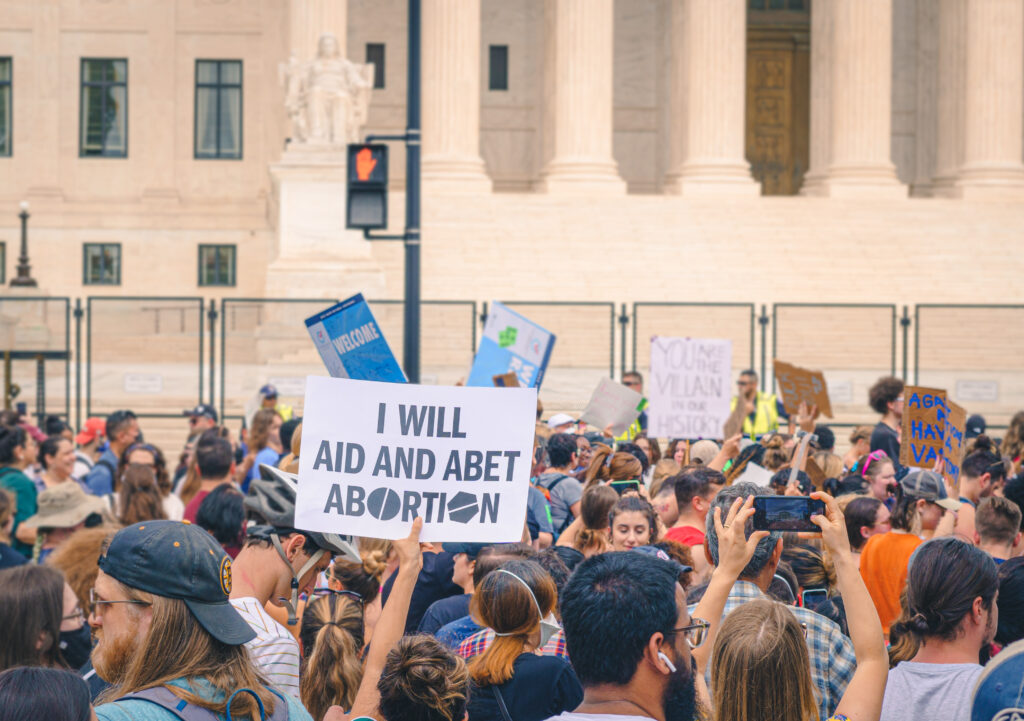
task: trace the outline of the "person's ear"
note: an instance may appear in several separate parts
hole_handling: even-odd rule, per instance
[[[1012,543],[1012,548],[1017,549],[1021,545],[1022,535],[1019,531],[1015,536]]]
[[[780,562],[783,549],[783,540],[780,536],[772,553],[772,554],[769,562],[773,570],[773,575]]]
[[[973,542],[975,546],[976,546],[980,545],[980,541],[981,541],[980,535],[976,529],[973,535]]]
[[[868,531],[868,527],[866,527],[862,526],[860,529],[860,533],[863,539],[867,539],[870,537]]]
[[[709,567],[712,567],[716,566],[709,549],[708,541],[706,535],[703,543],[704,555]]]
[[[987,472],[979,476],[979,484],[980,488],[985,489],[991,485],[991,473]]]
[[[983,601],[981,597],[976,597],[973,602],[972,607],[972,619],[975,624],[980,626],[984,625],[985,621],[983,615],[985,609]]]
[[[292,562],[305,543],[305,537],[300,533],[294,533],[282,543],[286,555]]]
[[[671,674],[672,670],[663,657],[665,655],[661,648],[666,638],[662,633],[658,632],[651,636],[644,650],[644,657],[655,669],[659,673],[667,676]]]

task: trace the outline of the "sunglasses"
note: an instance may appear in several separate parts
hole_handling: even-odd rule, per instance
[[[356,592],[347,590],[336,590],[325,587],[320,587],[318,588],[314,588],[313,595],[317,597],[336,596],[342,596],[347,597],[359,603],[361,607],[366,603],[362,595]]]

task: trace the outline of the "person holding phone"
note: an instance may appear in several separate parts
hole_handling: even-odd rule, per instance
[[[713,721],[750,721],[756,718],[809,719],[814,717],[816,701],[809,666],[810,628],[799,621],[795,608],[767,599],[756,599],[733,611],[722,624],[712,652]],[[848,619],[857,667],[831,713],[820,714],[822,719],[860,721],[880,718],[888,670],[888,660],[880,623],[850,550],[843,514],[831,496],[816,491],[811,497],[825,502],[825,514],[812,516],[813,523],[820,529],[823,544],[835,562],[838,588],[849,611]],[[779,668],[792,669],[790,673],[778,673]]]
[[[646,500],[636,495],[628,495],[623,497],[614,505],[609,513],[609,533],[612,550],[617,551],[631,550],[638,547],[652,545],[658,542],[658,530],[657,515],[652,505]]]

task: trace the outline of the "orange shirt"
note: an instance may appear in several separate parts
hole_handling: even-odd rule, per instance
[[[908,563],[913,551],[924,542],[916,535],[909,533],[889,532],[870,537],[864,547],[860,558],[860,572],[878,613],[884,632],[888,635],[890,626],[900,614],[901,608],[900,597],[906,583]]]

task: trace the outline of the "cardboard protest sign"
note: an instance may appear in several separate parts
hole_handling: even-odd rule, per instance
[[[952,488],[955,494],[959,494],[960,475],[965,449],[964,445],[966,421],[967,415],[966,410],[954,402],[947,399],[946,403],[947,409],[943,446],[943,476]]]
[[[660,337],[653,337],[651,343],[651,382],[649,388],[649,432],[653,437],[722,439],[724,425],[730,414],[731,340]]]
[[[482,338],[471,368],[466,386],[492,387],[494,376],[511,372],[516,374],[520,386],[530,388],[540,388],[554,346],[555,335],[499,302],[495,301],[491,305],[484,328]]]
[[[309,318],[305,322],[309,333],[331,377],[403,383],[407,381],[368,305],[360,293]]]
[[[735,479],[734,483],[747,482],[764,487],[769,487],[772,478],[774,474],[761,466],[753,463],[748,463],[741,474]]]
[[[405,538],[415,516],[424,518],[422,541],[509,542],[521,539],[526,511],[537,396],[535,389],[474,388],[382,383],[310,376],[307,380],[303,422],[303,453],[300,457],[299,486],[296,507],[296,528],[386,539]]]
[[[930,469],[934,468],[943,451],[947,409],[946,392],[942,390],[912,386],[906,386],[903,393],[904,405],[902,420],[901,448],[899,461],[902,465]]]
[[[642,395],[628,387],[609,378],[601,378],[580,418],[591,425],[601,429],[611,426],[611,431],[614,436],[620,436],[630,427],[644,409],[646,402]]]
[[[515,373],[505,373],[507,374],[496,375],[492,378],[495,387],[520,387],[518,380],[518,378]]]
[[[792,416],[796,415],[801,402],[806,403],[809,410],[815,404],[821,414],[829,418],[833,417],[828,391],[824,376],[821,371],[812,371],[775,359],[773,363],[774,373],[786,411]]]

